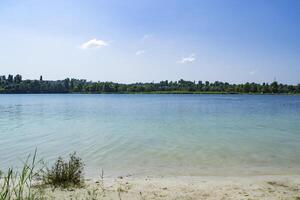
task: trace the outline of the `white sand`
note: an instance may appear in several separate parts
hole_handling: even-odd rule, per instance
[[[202,199],[221,200],[230,199],[234,200],[238,199],[252,200],[256,199],[263,200],[287,199],[300,200],[300,178],[299,174],[294,176],[259,176],[237,177],[156,177],[138,178],[128,177],[113,179],[104,179],[104,183],[102,185],[102,181],[87,181],[85,187],[81,189],[71,189],[65,190],[57,189],[53,191],[48,187],[45,191],[45,197],[48,199],[83,199],[128,200],[151,200],[155,199],[160,200],[197,200]]]

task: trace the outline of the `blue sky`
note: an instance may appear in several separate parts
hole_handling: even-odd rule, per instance
[[[195,0],[93,0],[80,1],[56,0],[46,1],[0,0],[0,74],[13,74],[20,73],[26,78],[38,78],[40,74],[46,79],[61,79],[67,77],[83,78],[90,80],[125,82],[148,82],[152,81],[185,79],[190,80],[206,80],[213,81],[218,80],[236,83],[249,81],[260,82],[270,82],[275,80],[286,83],[300,83],[300,0],[211,0],[207,1]]]

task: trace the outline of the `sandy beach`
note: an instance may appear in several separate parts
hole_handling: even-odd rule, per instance
[[[45,199],[85,199],[130,200],[164,199],[165,200],[195,200],[202,199],[206,200],[227,199],[239,199],[252,200],[257,199],[272,200],[276,199],[280,200],[285,199],[300,200],[300,175],[294,175],[292,176],[259,176],[237,177],[157,177],[147,177],[143,178],[129,177],[119,177],[115,179],[87,180],[83,188],[73,189],[56,189],[54,190],[50,188],[43,189]]]

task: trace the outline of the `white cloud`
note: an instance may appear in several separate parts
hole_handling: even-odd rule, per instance
[[[178,61],[178,63],[183,64],[192,63],[196,61],[195,54],[192,54],[186,57],[183,57],[182,59]]]
[[[139,50],[134,54],[137,56],[141,55],[145,53],[145,50]]]
[[[152,37],[152,35],[150,34],[145,34],[142,38],[141,40],[144,42]]]
[[[249,74],[251,75],[255,75],[257,71],[255,69],[254,71],[250,71]]]
[[[81,49],[93,49],[102,47],[110,45],[108,43],[102,40],[93,39],[91,40],[90,40],[86,42],[81,45]]]

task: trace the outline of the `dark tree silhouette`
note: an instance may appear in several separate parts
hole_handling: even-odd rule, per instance
[[[21,75],[18,74],[14,76],[13,75],[3,76],[5,75],[0,76],[0,93],[231,93],[276,94],[300,94],[300,84],[296,85],[290,85],[279,83],[275,81],[270,84],[266,83],[260,84],[256,83],[232,84],[225,82],[217,81],[213,82],[205,81],[188,81],[181,79],[178,81],[170,81],[166,80],[155,83],[154,82],[148,83],[139,83],[125,84],[109,82],[97,82],[87,81],[83,79],[71,79],[67,78],[63,80],[52,81],[50,80],[43,80],[43,76],[40,76],[39,80],[23,80]]]

